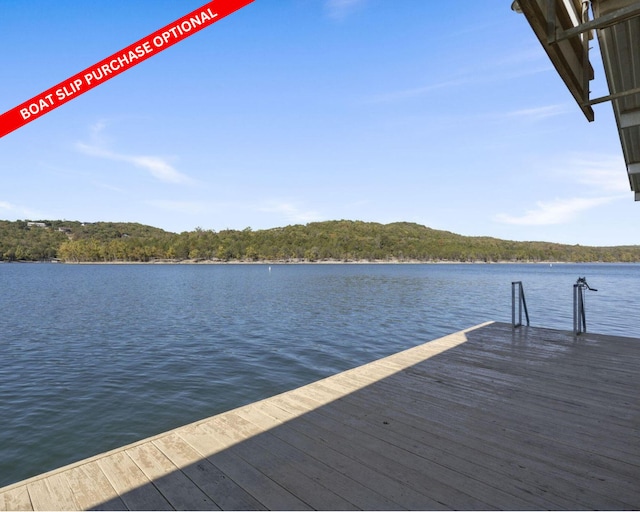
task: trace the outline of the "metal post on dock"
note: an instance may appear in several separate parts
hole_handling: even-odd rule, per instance
[[[523,325],[522,321],[522,317],[523,309],[525,314],[526,320],[526,325],[529,326],[530,324],[529,318],[524,292],[523,285],[521,281],[512,282],[512,324],[514,328],[519,327]],[[516,287],[518,291],[518,321],[516,324],[516,309],[515,305],[516,301]]]
[[[586,277],[579,278],[573,286],[573,328],[574,334],[579,335],[584,332],[587,332],[586,323],[585,302],[584,298],[585,290],[596,291],[598,289],[591,288],[586,281]]]

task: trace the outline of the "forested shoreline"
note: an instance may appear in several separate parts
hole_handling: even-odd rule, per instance
[[[401,222],[386,224],[348,220],[317,222],[262,230],[204,230],[200,228],[178,234],[136,223],[57,221],[46,220],[0,221],[0,261],[56,261],[74,263],[106,262],[257,262],[262,261],[285,262],[325,262],[330,261],[353,262],[544,262],[640,262],[640,246],[595,247],[538,242],[516,242],[487,237],[470,237],[433,229],[414,223]]]

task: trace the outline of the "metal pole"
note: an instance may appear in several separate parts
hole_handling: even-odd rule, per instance
[[[586,323],[586,316],[584,302],[584,287],[580,286],[580,292],[579,303],[581,315],[582,324],[581,328],[581,332],[587,332]]]
[[[526,300],[523,287],[522,282],[519,283],[520,293],[521,305],[520,322],[522,325],[522,308],[524,308],[525,315],[526,319],[526,325],[530,327],[530,323],[528,311],[526,303]]]
[[[586,331],[586,317],[584,305],[584,290],[585,286],[581,283],[579,284],[574,284],[574,295],[573,299],[574,305],[573,319],[574,327],[574,333],[578,335]]]
[[[529,326],[530,325],[528,312],[525,298],[523,285],[521,281],[512,282],[512,292],[511,296],[512,308],[512,324],[513,328],[519,327],[523,325],[522,320],[522,316],[523,308],[526,318],[526,325]],[[516,284],[518,287],[518,321],[516,324],[516,314],[515,310],[516,294]]]
[[[512,292],[511,296],[512,308],[512,325],[514,328],[517,327],[515,321],[515,282],[512,282]]]
[[[578,320],[577,301],[578,285],[574,283],[573,288],[573,328],[574,334],[579,334],[578,329]]]
[[[518,289],[519,315],[519,325],[522,326],[522,292],[523,288],[522,286],[522,282],[518,282]]]
[[[574,295],[573,299],[574,305],[573,317],[574,329],[574,333],[578,335],[583,332],[587,332],[586,323],[585,298],[585,290],[588,290],[597,292],[597,289],[589,287],[585,277],[579,278],[574,286]]]

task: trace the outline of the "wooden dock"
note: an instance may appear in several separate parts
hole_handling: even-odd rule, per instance
[[[640,509],[640,340],[592,334],[576,336],[566,332],[488,322],[299,388],[201,421],[0,489],[0,510],[69,510],[82,509],[181,510],[254,509],[302,510],[501,509]]]

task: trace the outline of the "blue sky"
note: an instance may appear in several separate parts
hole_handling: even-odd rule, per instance
[[[175,232],[202,229],[260,229],[323,220],[346,219],[380,222],[409,221],[466,235],[484,235],[513,240],[537,240],[586,245],[640,244],[640,231],[634,227],[640,206],[632,199],[610,103],[595,106],[596,122],[588,123],[556,73],[522,15],[510,11],[510,1],[486,0],[257,0],[250,5],[12,133],[0,139],[0,219],[54,219],[140,222]],[[202,0],[5,1],[0,2],[0,113],[10,109],[206,3]],[[597,65],[593,96],[607,93],[601,66]]]

